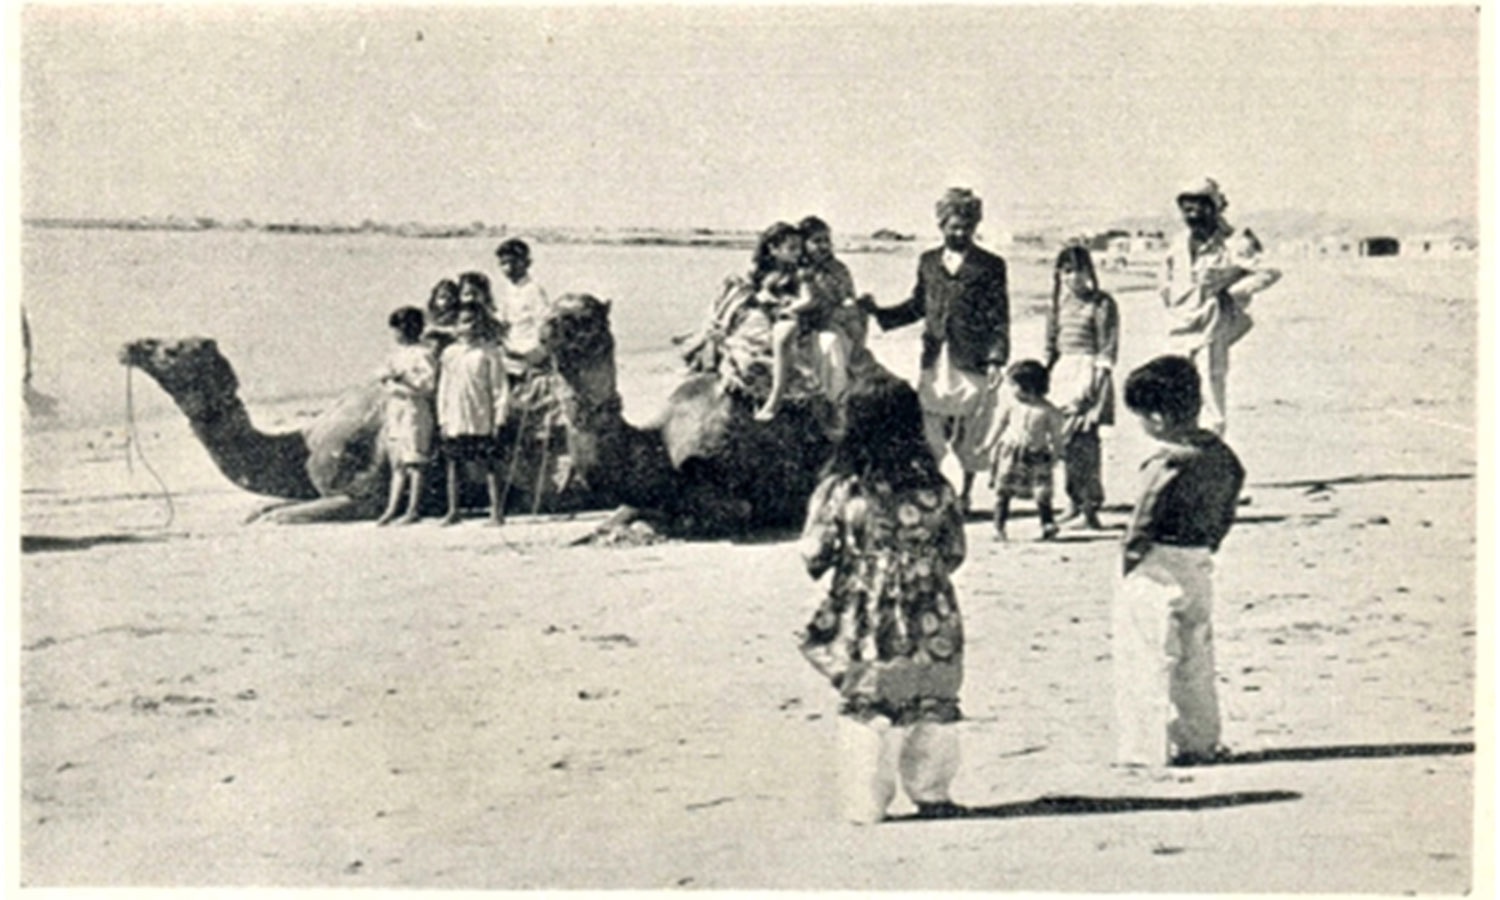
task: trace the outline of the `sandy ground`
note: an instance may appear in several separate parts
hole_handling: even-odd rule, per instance
[[[1235,764],[1180,770],[1168,781],[1131,780],[1110,770],[1108,620],[1117,532],[1034,544],[1035,518],[1020,517],[1003,545],[976,516],[958,586],[970,636],[958,800],[977,808],[971,819],[848,827],[833,817],[833,694],[796,653],[792,636],[816,601],[789,536],[621,549],[565,546],[595,519],[379,530],[368,524],[285,527],[240,525],[261,503],[219,477],[179,417],[140,424],[141,447],[172,490],[173,513],[144,466],[125,467],[122,429],[28,434],[22,513],[20,876],[22,885],[153,885],[1258,891],[1461,892],[1471,884],[1475,761],[1475,293],[1472,263],[1304,264],[1255,303],[1259,325],[1233,358],[1230,439],[1250,470],[1250,501],[1220,556],[1216,624],[1226,740],[1240,757]],[[1122,525],[1144,439],[1127,423],[1107,435],[1108,524]],[[1152,355],[1162,326],[1150,294],[1121,292],[1125,366]],[[622,363],[628,415],[644,417],[671,379],[665,356]],[[876,338],[875,351],[902,374],[914,374],[915,332]],[[296,425],[303,406],[254,409],[263,428]],[[1039,322],[1016,327],[1019,354],[1040,353]]]

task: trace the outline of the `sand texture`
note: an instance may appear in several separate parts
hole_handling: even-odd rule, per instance
[[[1151,782],[1110,770],[1108,606],[1119,532],[1037,543],[1029,503],[1019,502],[1009,544],[995,544],[981,516],[969,523],[970,555],[956,582],[969,636],[962,771],[954,792],[975,814],[960,820],[847,827],[833,816],[833,694],[796,652],[793,636],[817,601],[789,535],[629,548],[568,547],[603,516],[379,529],[368,523],[290,527],[240,524],[263,503],[220,477],[175,412],[138,424],[145,457],[171,488],[172,511],[142,462],[126,468],[122,427],[28,433],[23,488],[20,859],[23,885],[147,885],[1084,890],[1463,892],[1470,884],[1475,725],[1476,311],[1473,261],[1301,263],[1251,307],[1259,323],[1232,358],[1229,439],[1248,467],[1250,500],[1219,556],[1216,635],[1226,739],[1238,759]],[[1123,526],[1145,440],[1130,421],[1106,433],[1107,525]],[[1124,368],[1155,354],[1164,328],[1153,293],[1120,290]],[[627,416],[647,417],[672,381],[666,352],[621,363]],[[875,337],[876,354],[904,377],[915,376],[916,329]],[[251,407],[262,428],[294,427],[317,404]],[[1040,321],[1018,315],[1015,355],[1040,355]]]

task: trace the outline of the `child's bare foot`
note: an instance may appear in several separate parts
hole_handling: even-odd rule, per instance
[[[1004,528],[995,528],[994,539],[997,542],[1004,542],[1008,541],[1008,537]]]
[[[376,526],[383,526],[388,525],[394,518],[394,513],[386,513],[379,517],[375,522]]]
[[[445,526],[449,526],[457,524],[459,521],[459,517],[457,511],[451,511],[442,518],[439,522],[440,525]]]
[[[764,405],[755,411],[753,415],[754,420],[760,422],[769,422],[773,420],[778,412],[779,402],[768,399]]]
[[[486,525],[493,527],[498,527],[504,525],[504,515],[492,514],[487,517]]]
[[[413,511],[399,517],[398,524],[406,525],[415,523],[422,517]]]

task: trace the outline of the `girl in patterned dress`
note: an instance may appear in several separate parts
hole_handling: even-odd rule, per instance
[[[950,575],[965,559],[963,521],[953,490],[941,474],[924,437],[922,413],[916,392],[896,378],[882,378],[856,386],[848,397],[848,428],[811,500],[800,549],[814,579],[833,571],[828,591],[802,635],[801,652],[837,689],[843,701],[838,723],[842,748],[840,777],[844,816],[856,823],[882,820],[899,781],[923,817],[953,816],[963,812],[949,797],[949,786],[957,771],[959,751],[953,724],[961,718],[958,697],[963,675],[963,629]]]
[[[436,359],[430,347],[423,342],[424,316],[418,308],[403,307],[390,314],[389,321],[397,344],[380,373],[379,379],[385,391],[383,435],[389,456],[392,474],[388,504],[376,524],[384,526],[396,518],[403,492],[409,493],[406,512],[399,520],[403,523],[416,522],[426,466],[430,463],[435,424],[433,403],[437,374]]]

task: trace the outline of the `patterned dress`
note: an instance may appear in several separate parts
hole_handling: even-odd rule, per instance
[[[802,653],[844,696],[843,712],[861,719],[886,716],[896,725],[955,721],[961,718],[957,695],[962,682],[963,629],[950,575],[965,559],[963,521],[952,488],[942,479],[927,486],[898,490],[880,481],[867,482],[851,476],[825,478],[813,495],[801,547],[809,572],[816,578],[832,567],[832,581],[827,595],[802,634]]]

